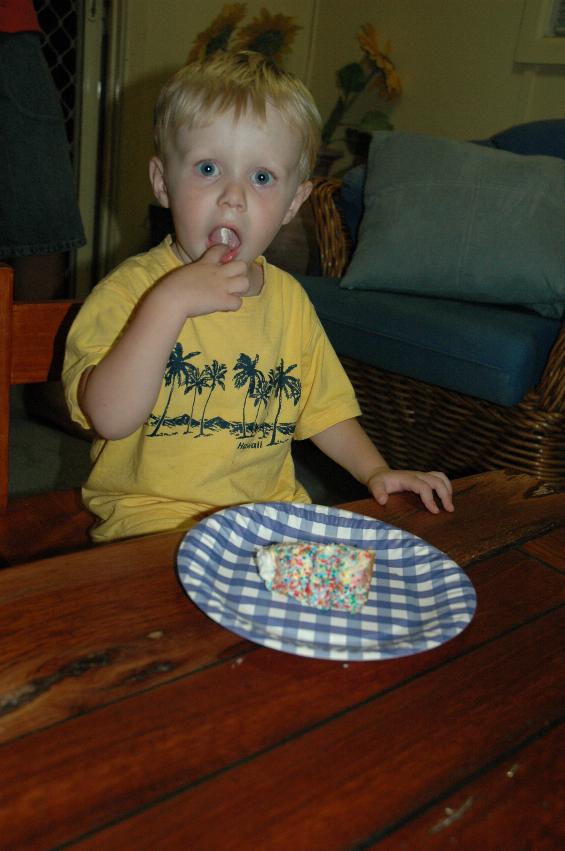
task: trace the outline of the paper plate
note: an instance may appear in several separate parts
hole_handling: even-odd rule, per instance
[[[414,535],[383,522],[343,510],[324,506],[289,503],[258,503],[222,510],[205,519],[187,533],[179,549],[177,564],[179,578],[190,599],[214,621],[238,635],[270,648],[307,657],[340,660],[369,660],[393,658],[428,650],[449,640],[463,630],[472,619],[476,605],[475,591],[468,577],[448,556]],[[267,590],[257,571],[255,553],[261,547],[284,541],[338,542],[376,551],[376,563],[368,601],[358,614],[318,610],[295,603],[285,596]]]

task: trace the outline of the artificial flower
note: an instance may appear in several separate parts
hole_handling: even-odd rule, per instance
[[[331,144],[339,127],[346,127],[346,139],[351,140],[360,133],[365,134],[384,129],[393,129],[386,111],[375,109],[366,112],[357,126],[347,123],[344,118],[361,93],[367,89],[374,89],[383,100],[392,101],[401,94],[401,82],[395,66],[390,57],[390,42],[382,52],[379,47],[377,32],[372,24],[368,23],[362,25],[357,37],[358,42],[364,54],[360,61],[347,64],[337,71],[336,77],[339,93],[337,101],[322,130],[322,142],[326,146]]]
[[[292,18],[282,14],[273,15],[262,7],[258,16],[239,30],[234,48],[236,50],[245,50],[259,52],[276,62],[280,63],[284,55],[290,52],[295,37],[301,27],[294,23]]]
[[[221,11],[207,28],[196,36],[190,53],[187,62],[206,59],[218,51],[227,51],[230,40],[236,28],[246,14],[246,3],[224,4]]]
[[[378,35],[372,23],[365,23],[361,27],[357,37],[359,44],[365,55],[365,61],[370,73],[374,68],[378,69],[382,72],[375,79],[378,89],[385,98],[391,100],[399,96],[401,92],[401,85],[400,80],[390,56],[391,49],[390,40],[386,45],[384,51],[381,51],[378,45]]]

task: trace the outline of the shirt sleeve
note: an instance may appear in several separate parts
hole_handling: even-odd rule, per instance
[[[296,424],[295,437],[300,440],[311,437],[340,422],[361,415],[361,410],[350,381],[318,318],[310,301],[304,292],[302,310],[304,338],[306,342],[303,361],[301,410]]]
[[[71,327],[67,339],[62,378],[66,401],[72,420],[78,423],[85,428],[90,428],[90,424],[78,404],[78,388],[81,376],[89,368],[98,364],[119,338],[135,306],[135,301],[124,286],[119,286],[113,276],[109,276],[89,294]]]

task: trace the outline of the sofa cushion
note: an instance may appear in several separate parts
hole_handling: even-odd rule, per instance
[[[545,316],[560,318],[565,310],[565,241],[562,234],[565,221],[565,162],[555,157],[522,156],[478,145],[416,134],[384,131],[373,135],[365,187],[365,210],[359,231],[359,240],[341,285],[346,288],[383,290],[481,302],[523,305]]]
[[[545,119],[516,125],[484,139],[472,140],[474,144],[509,151],[517,154],[535,156],[552,156],[565,159],[565,119]],[[341,212],[353,242],[357,241],[358,231],[364,210],[363,199],[366,174],[366,164],[362,164],[351,167],[343,176],[341,188],[334,198]]]
[[[525,155],[539,155],[559,157],[565,159],[565,119],[546,119],[516,125],[493,135],[490,139],[493,146],[499,149]]]
[[[364,210],[364,204],[363,200],[366,175],[366,167],[363,163],[348,170],[343,176],[339,191],[336,195],[335,200],[347,228],[352,243],[357,243],[358,233]]]
[[[527,312],[494,305],[478,305],[450,300],[368,291],[347,291],[340,287],[339,279],[299,276],[316,310],[337,353],[400,374],[506,406],[517,404],[540,380],[551,348],[559,333],[560,322]]]

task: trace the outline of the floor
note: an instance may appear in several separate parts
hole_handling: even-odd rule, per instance
[[[21,496],[48,490],[80,486],[87,478],[90,465],[89,452],[91,443],[29,415],[20,388],[12,388],[12,418],[10,440],[10,495]],[[328,459],[308,441],[295,442],[293,451],[298,478],[304,485],[315,503],[331,505],[367,496],[366,489]]]
[[[89,455],[90,443],[34,418],[27,413],[20,388],[13,388],[11,406],[10,451],[10,483],[9,487],[11,496],[22,496],[44,491],[79,486],[87,477],[90,465]]]

